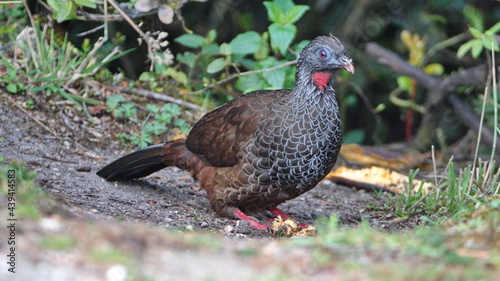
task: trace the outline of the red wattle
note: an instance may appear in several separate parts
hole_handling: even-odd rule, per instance
[[[312,79],[316,85],[316,86],[322,90],[324,90],[329,82],[331,77],[331,73],[329,72],[325,72],[317,71],[319,72],[314,72],[312,76]]]

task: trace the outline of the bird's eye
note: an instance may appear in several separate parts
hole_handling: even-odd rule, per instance
[[[324,59],[328,57],[328,52],[326,50],[322,49],[317,52],[319,53],[317,53],[320,58]]]

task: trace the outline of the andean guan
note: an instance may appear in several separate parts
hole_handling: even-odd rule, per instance
[[[236,98],[206,114],[194,125],[186,139],[180,139],[138,150],[118,159],[101,169],[97,174],[109,181],[130,179],[143,177],[168,166],[174,166],[190,172],[206,192],[211,207],[219,216],[235,218],[248,221],[251,227],[258,229],[265,229],[269,227],[247,216],[246,213],[269,211],[276,216],[280,215],[284,219],[291,217],[276,207],[280,204],[296,197],[312,189],[329,173],[336,161],[341,145],[342,136],[338,105],[331,83],[331,76],[337,70],[342,68],[354,74],[354,67],[343,46],[337,38],[332,36],[320,36],[311,41],[302,51],[298,60],[294,90],[261,90],[248,93]]]

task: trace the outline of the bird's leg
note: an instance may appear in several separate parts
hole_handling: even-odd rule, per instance
[[[280,216],[281,216],[281,219],[284,220],[291,219],[292,217],[288,214],[281,210],[275,207],[268,210],[277,217]]]
[[[275,207],[268,210],[277,217],[280,216],[283,221],[287,220],[288,219],[293,219],[290,215],[279,209]],[[308,228],[311,225],[304,224],[300,224],[301,228],[304,229]]]
[[[270,226],[262,224],[256,221],[256,220],[249,217],[247,215],[237,208],[235,208],[234,211],[234,215],[237,219],[242,220],[249,222],[250,226],[255,229],[261,229],[266,230],[270,228]]]

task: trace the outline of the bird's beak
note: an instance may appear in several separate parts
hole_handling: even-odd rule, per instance
[[[342,59],[342,63],[340,67],[348,71],[353,74],[355,73],[355,69],[352,62],[352,61],[353,60],[346,56],[345,55]]]

